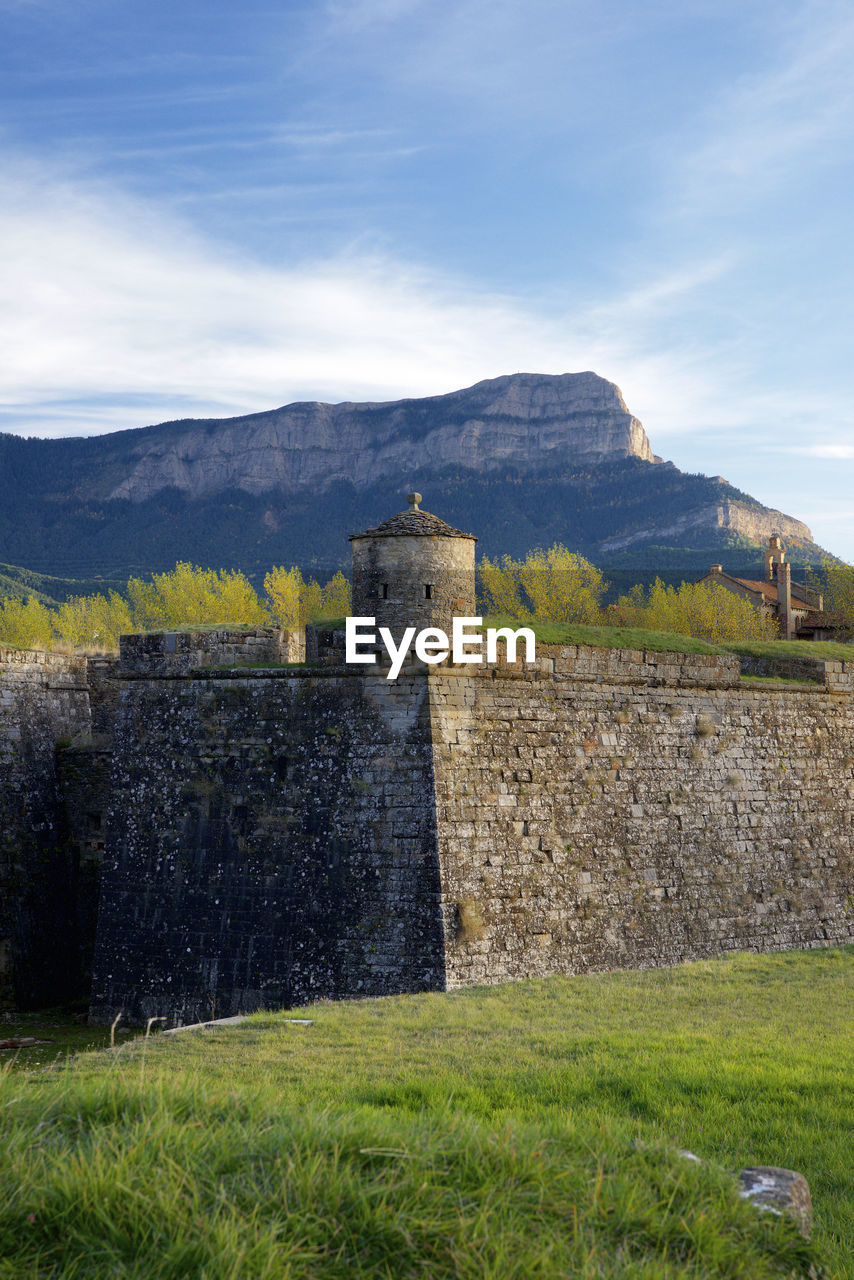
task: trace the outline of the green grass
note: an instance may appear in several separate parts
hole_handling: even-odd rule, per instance
[[[521,622],[502,617],[484,618],[484,627],[511,626],[530,626],[541,643],[555,643],[685,653],[728,653],[761,657],[805,658],[854,662],[854,644],[801,641],[751,641],[716,644],[680,634],[610,626],[590,626],[537,621]]]
[[[792,658],[854,662],[854,644],[845,644],[827,641],[794,641],[746,642],[730,643],[725,646],[728,651],[739,654],[743,653],[753,656],[773,658],[782,657]]]
[[[532,981],[508,986],[312,1006],[313,1026],[290,1025],[283,1014],[259,1014],[240,1027],[136,1041],[111,1054],[86,1055],[60,1070],[5,1073],[0,1089],[0,1276],[173,1278],[416,1277],[459,1280],[585,1277],[591,1280],[652,1280],[804,1276],[814,1255],[830,1280],[854,1277],[854,1171],[849,1147],[854,1097],[854,947],[757,957],[746,955],[663,970]],[[738,1201],[729,1171],[755,1162],[802,1170],[812,1187],[816,1220],[813,1252],[787,1223]],[[678,1157],[676,1145],[705,1158],[700,1167]]]
[[[783,677],[772,675],[747,675],[741,674],[740,685],[755,685],[766,688],[770,685],[799,688],[814,691],[816,687],[817,681],[800,680],[790,677]]]
[[[485,617],[483,627],[526,626],[533,628],[537,641],[548,644],[588,645],[596,647],[641,649],[687,653],[716,653],[722,651],[720,647],[699,639],[673,633],[649,631],[636,628],[555,623],[536,620],[521,622],[503,617]]]
[[[87,1026],[66,1009],[49,1009],[36,1012],[0,1014],[0,1042],[23,1038],[39,1040],[40,1044],[0,1051],[0,1069],[3,1065],[26,1069],[64,1062],[69,1054],[77,1054],[90,1049],[102,1049],[110,1044],[109,1028]],[[117,1034],[120,1041],[128,1034],[138,1034],[120,1025],[120,1030]]]

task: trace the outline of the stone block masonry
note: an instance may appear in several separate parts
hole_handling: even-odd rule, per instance
[[[323,997],[382,994],[608,968],[653,966],[740,949],[760,951],[854,941],[854,705],[851,664],[827,664],[824,685],[807,688],[740,686],[737,658],[539,645],[537,662],[526,667],[410,668],[395,682],[343,668],[211,671],[177,678],[138,671],[121,695],[93,988],[93,1016],[190,1022]]]
[[[125,678],[186,674],[195,668],[272,663],[298,663],[305,659],[305,632],[261,626],[241,629],[220,627],[193,631],[138,633],[120,637],[120,674]]]
[[[851,664],[828,664],[825,686],[809,690],[737,686],[737,661],[689,655],[649,654],[541,646],[537,669],[459,675],[449,670],[431,677],[431,716],[448,987],[597,969],[658,966],[733,950],[765,951],[854,941],[854,700],[851,695]]]
[[[57,766],[57,745],[87,738],[91,724],[86,658],[0,648],[0,1005],[14,1003],[24,1007],[52,1004],[80,991],[81,969],[76,922],[80,903],[80,868],[69,846]]]
[[[221,671],[185,679],[133,680],[124,689],[117,731],[107,855],[104,867],[92,996],[92,1017],[107,1022],[120,1011],[132,1021],[163,1015],[172,1023],[189,1023],[324,997],[436,989],[445,984],[426,680],[416,675],[390,684],[382,677],[302,670]]]

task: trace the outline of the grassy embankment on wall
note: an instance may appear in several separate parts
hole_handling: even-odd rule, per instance
[[[9,1070],[0,1080],[0,1277],[272,1278],[403,1277],[506,1280],[567,1277],[644,1280],[804,1276],[817,1257],[828,1280],[854,1278],[854,1174],[850,1143],[854,1096],[854,947],[766,956],[745,955],[655,971],[580,976],[453,992],[311,1006],[304,1026],[281,1014],[259,1014],[240,1027],[138,1040],[48,1071]],[[752,1163],[798,1168],[811,1182],[815,1213],[814,1246],[806,1246],[786,1221],[738,1201],[730,1171]],[[678,1155],[680,1146],[704,1158],[700,1166]]]
[[[854,662],[854,644],[807,641],[751,641],[714,644],[701,639],[681,634],[625,627],[584,625],[544,622],[522,623],[506,618],[486,617],[483,626],[531,626],[539,642],[546,644],[566,644],[685,653],[729,653],[759,657],[804,658]]]

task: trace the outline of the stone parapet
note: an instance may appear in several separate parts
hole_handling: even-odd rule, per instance
[[[305,659],[305,637],[302,631],[290,631],[271,626],[246,629],[221,628],[195,631],[191,630],[139,633],[120,637],[119,673],[122,678],[148,678],[159,675],[179,675],[201,667],[251,665],[255,663],[296,663]]]
[[[850,698],[829,697],[826,687],[695,686],[642,678],[639,654],[638,671],[593,680],[586,669],[544,680],[542,673],[504,671],[461,680],[442,670],[430,679],[438,831],[449,986],[591,970],[665,965],[733,950],[761,951],[854,942],[852,834],[854,830],[854,707]]]
[[[117,730],[112,803],[93,979],[92,1016],[109,1023],[120,1010],[131,1022],[164,1016],[173,1025],[326,998],[442,988],[444,980],[426,679],[422,677],[387,682],[380,677],[297,670],[210,673],[212,678],[136,680],[125,685]]]
[[[520,664],[522,669],[538,669],[543,673],[585,682],[602,682],[637,685],[709,688],[725,688],[737,686],[740,676],[739,659],[733,655],[684,653],[635,649],[608,649],[584,645],[538,644],[536,664]]]
[[[832,693],[854,693],[854,660],[848,662],[830,661],[824,662],[824,677],[827,690]]]

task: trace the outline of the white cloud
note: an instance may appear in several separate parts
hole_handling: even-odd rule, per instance
[[[792,447],[789,452],[816,458],[832,460],[854,460],[854,446],[841,444],[818,444],[809,446]]]
[[[620,306],[576,312],[560,322],[541,317],[509,298],[474,292],[463,284],[379,257],[342,256],[331,261],[272,269],[194,234],[184,223],[112,191],[61,180],[10,163],[0,223],[0,341],[5,357],[0,373],[0,400],[6,429],[58,435],[142,424],[174,416],[248,412],[297,398],[374,399],[440,393],[485,377],[522,369],[550,372],[589,368],[615,380],[626,378],[628,395],[667,386],[658,399],[696,400],[696,370],[680,365],[679,354],[642,353],[618,325]],[[681,286],[669,278],[628,299],[632,327],[642,323],[644,308],[657,308]]]
[[[471,285],[378,256],[343,255],[334,260],[272,268],[198,235],[180,220],[112,190],[61,179],[8,160],[0,234],[0,429],[49,436],[101,432],[182,417],[240,415],[296,400],[381,400],[442,393],[493,376],[522,370],[549,373],[591,369],[620,385],[630,410],[644,422],[656,450],[692,470],[724,471],[735,484],[752,488],[748,457],[776,456],[812,431],[814,456],[850,457],[847,401],[778,389],[760,395],[744,381],[741,353],[729,341],[716,345],[678,331],[681,308],[696,304],[730,269],[725,256],[649,276],[607,303],[578,300],[561,316],[541,314],[515,299],[474,290]]]

